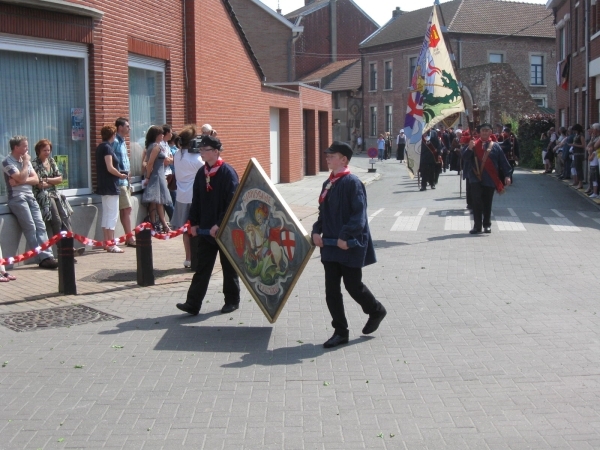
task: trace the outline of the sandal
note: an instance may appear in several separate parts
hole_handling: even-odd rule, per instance
[[[9,280],[14,280],[18,279],[16,277],[12,275],[7,272],[5,272],[1,274],[1,275]]]
[[[2,275],[0,275],[0,282],[9,282],[9,279],[5,277]]]
[[[107,252],[112,253],[124,253],[124,251],[125,250],[121,249],[115,245],[115,246],[110,247],[106,249]]]

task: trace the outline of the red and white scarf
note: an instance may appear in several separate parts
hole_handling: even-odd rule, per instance
[[[209,172],[207,163],[204,166],[204,172],[206,179],[206,188],[207,192],[213,190],[212,186],[210,184],[210,178],[215,176],[219,169],[224,163],[223,159],[220,156],[218,159],[210,170]]]
[[[332,188],[333,184],[341,178],[351,173],[349,168],[346,166],[343,171],[339,172],[339,173],[334,175],[332,171],[329,177],[328,183],[323,190],[319,197],[319,204],[323,203],[327,195],[328,191]]]

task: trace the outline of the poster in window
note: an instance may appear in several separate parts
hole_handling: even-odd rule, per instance
[[[74,141],[78,141],[85,140],[85,117],[83,108],[71,108],[72,139]]]
[[[314,248],[309,235],[273,184],[256,159],[252,158],[249,162],[243,177],[222,223],[217,236],[217,242],[271,324],[275,322],[312,254]]]
[[[55,187],[58,189],[65,189],[69,188],[69,178],[68,159],[69,159],[68,155],[55,155],[54,157],[57,167],[59,171],[62,175],[62,182]]]

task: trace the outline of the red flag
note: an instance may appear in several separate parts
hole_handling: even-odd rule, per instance
[[[568,90],[569,82],[570,65],[571,59],[571,55],[567,56],[565,65],[561,73],[561,88],[564,90]]]

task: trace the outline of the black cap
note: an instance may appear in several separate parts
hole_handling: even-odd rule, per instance
[[[217,138],[212,136],[207,135],[203,135],[201,140],[200,143],[200,147],[210,147],[214,149],[221,150],[222,147],[220,139]]]
[[[351,147],[346,143],[338,141],[334,141],[332,144],[325,152],[330,154],[333,153],[340,153],[344,156],[345,156],[350,160],[353,155],[353,152]]]
[[[487,128],[491,130],[493,129],[491,124],[489,123],[484,123],[480,124],[477,130],[478,132],[483,128]]]

